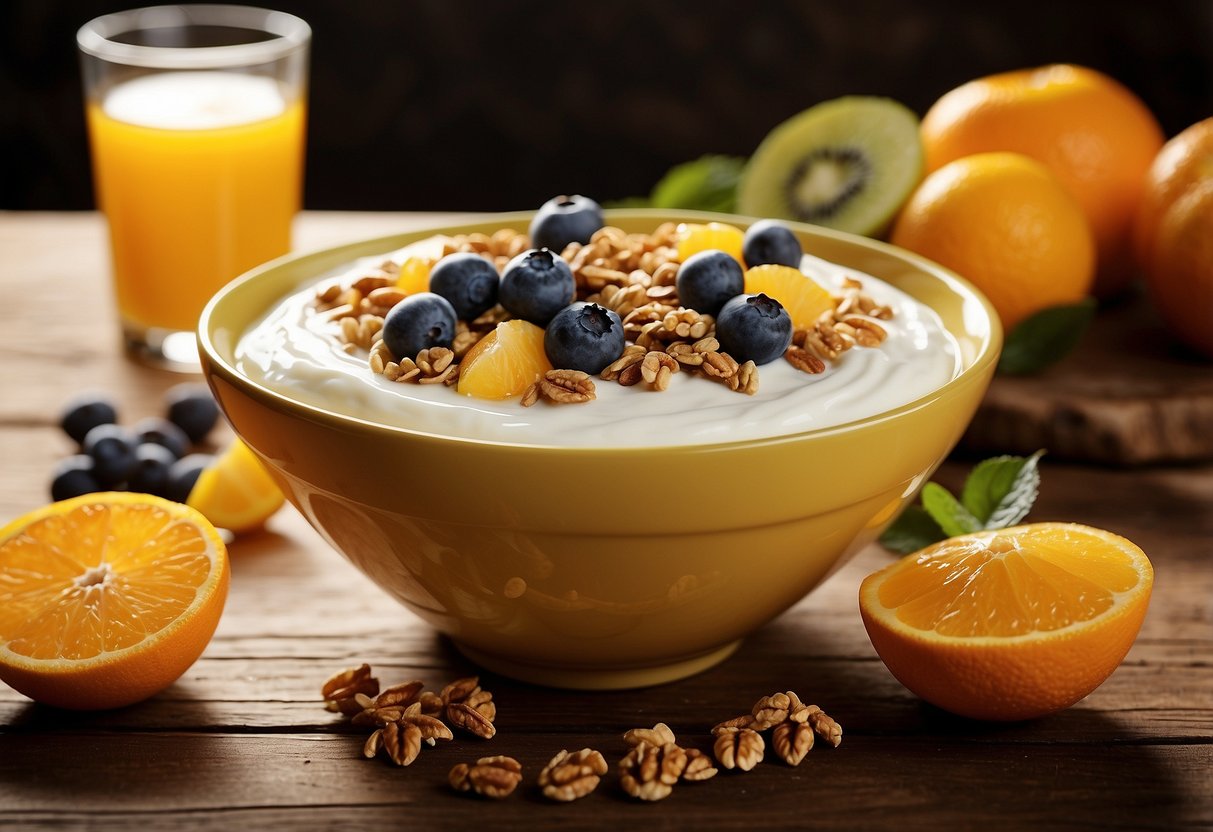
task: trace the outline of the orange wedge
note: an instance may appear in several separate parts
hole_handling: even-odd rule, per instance
[[[461,362],[457,390],[460,394],[485,399],[498,400],[520,395],[533,383],[539,380],[552,366],[544,351],[544,330],[534,324],[519,319],[502,322],[470,349]]]
[[[0,678],[20,692],[42,703],[72,709],[114,708],[138,702],[168,687],[194,663],[211,639],[223,609],[229,585],[228,554],[215,528],[195,509],[146,494],[97,493],[49,505],[15,520],[0,531]]]
[[[428,291],[431,261],[421,257],[408,257],[402,263],[396,281],[396,287],[409,294],[413,294]]]
[[[943,709],[972,719],[1021,720],[1043,716],[1067,708],[1093,691],[1115,670],[1134,642],[1147,609],[1153,581],[1153,568],[1140,547],[1110,532],[1075,524],[1040,523],[952,538],[921,550],[864,579],[859,596],[862,618],[875,649],[895,677],[917,695]]]
[[[745,293],[750,294],[764,293],[769,297],[779,301],[787,310],[796,329],[811,329],[823,313],[834,308],[834,301],[828,290],[796,268],[774,264],[765,264],[748,269],[745,273]]]
[[[224,452],[200,474],[187,499],[187,504],[198,510],[214,525],[238,533],[250,531],[261,527],[284,503],[284,496],[259,459],[240,439],[235,439]]]
[[[710,222],[705,224],[685,223],[679,224],[676,230],[677,250],[680,261],[684,261],[692,255],[701,251],[713,249],[726,252],[745,267],[742,253],[744,234],[740,228],[724,223]]]

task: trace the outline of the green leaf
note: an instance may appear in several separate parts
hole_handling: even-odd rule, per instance
[[[648,196],[633,196],[620,199],[603,201],[602,205],[604,208],[615,209],[648,208],[653,206]]]
[[[917,505],[910,505],[905,509],[880,537],[880,543],[890,550],[903,554],[909,554],[944,539],[946,535],[925,509]]]
[[[985,521],[985,528],[990,529],[1006,528],[1017,524],[1028,514],[1038,495],[1040,482],[1038,462],[1044,451],[1040,450],[1024,460],[1009,486],[998,501]]]
[[[976,518],[944,487],[934,482],[928,482],[922,490],[922,505],[947,536],[956,536],[971,533],[982,529],[982,523]]]
[[[962,504],[987,528],[1000,528],[1005,526],[992,526],[989,521],[1006,498],[1027,483],[1020,483],[1021,476],[1030,480],[1036,469],[1036,463],[1043,454],[1042,450],[1027,458],[1016,456],[1000,456],[984,460],[974,467],[965,482],[961,497]],[[1026,514],[1026,508],[1030,508],[1030,500],[1023,513],[1016,518],[1016,522]],[[1036,473],[1037,485],[1040,476]],[[1034,491],[1030,496],[1036,498]]]
[[[745,158],[718,155],[707,155],[698,159],[675,166],[654,187],[650,200],[653,207],[687,209],[732,213],[735,209],[735,197],[736,187],[745,164]]]
[[[998,366],[999,373],[1015,375],[1034,374],[1068,354],[1079,342],[1093,319],[1096,307],[1094,299],[1088,298],[1076,304],[1051,307],[1040,311],[1023,321],[1007,335]]]

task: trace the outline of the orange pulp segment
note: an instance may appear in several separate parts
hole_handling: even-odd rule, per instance
[[[396,287],[409,294],[413,294],[428,291],[431,261],[421,257],[408,257],[402,263],[396,281]]]
[[[816,281],[796,268],[774,264],[765,264],[748,269],[745,273],[745,293],[750,294],[763,293],[781,303],[788,312],[796,329],[811,329],[822,314],[834,308],[834,300],[830,293]]]
[[[740,228],[724,223],[710,222],[705,224],[685,223],[679,224],[676,230],[677,244],[677,252],[680,260],[684,261],[694,254],[706,250],[721,250],[730,255],[745,267],[742,253],[744,234]]]
[[[284,496],[261,462],[243,441],[237,438],[228,447],[212,464],[202,471],[186,502],[199,511],[214,525],[239,533],[258,528],[284,504]]]
[[[502,322],[470,349],[461,362],[457,390],[461,394],[478,398],[497,400],[520,395],[532,384],[540,379],[552,366],[544,351],[544,329],[524,320],[519,319]]]

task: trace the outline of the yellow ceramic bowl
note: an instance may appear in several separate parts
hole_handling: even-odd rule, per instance
[[[928,261],[880,242],[805,225],[793,225],[807,251],[888,281],[935,309],[960,345],[964,369],[955,380],[906,406],[841,426],[775,438],[708,445],[633,449],[561,448],[440,437],[383,425],[301,403],[249,380],[235,369],[234,348],[242,333],[281,298],[302,283],[359,257],[386,252],[434,233],[490,232],[504,226],[526,228],[529,214],[487,216],[479,223],[381,238],[271,262],[224,288],[208,305],[199,324],[204,373],[232,426],[268,466],[290,500],[330,543],[385,590],[454,641],[463,652],[486,668],[530,682],[576,688],[636,687],[668,681],[702,670],[730,655],[742,639],[799,600],[851,554],[872,541],[927,479],[962,434],[990,381],[1001,344],[1001,330],[990,304],[966,281]],[[744,218],[686,212],[621,211],[608,213],[608,222],[629,231],[649,231],[664,221],[748,223]]]

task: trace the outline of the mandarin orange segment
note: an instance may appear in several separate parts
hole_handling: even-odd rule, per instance
[[[1132,543],[1108,532],[1074,524],[1041,523],[953,538],[923,550],[865,578],[860,590],[860,611],[874,647],[893,675],[919,696],[948,711],[979,719],[1014,720],[1038,717],[1065,708],[1092,692],[1112,673],[1131,647],[1146,612],[1154,574],[1146,555]]]
[[[425,258],[415,256],[406,258],[402,263],[395,283],[396,287],[409,294],[413,294],[428,291],[431,261]]]
[[[834,301],[828,290],[796,268],[774,264],[765,264],[748,269],[745,273],[745,292],[749,294],[763,293],[781,303],[788,312],[795,328],[811,328],[824,312],[833,309]]]
[[[214,527],[198,512],[180,504],[143,494],[101,493],[49,505],[9,524],[0,534],[0,679],[33,699],[60,707],[85,709],[117,707],[145,699],[172,683],[197,659],[211,638],[223,608],[229,580],[226,550]]]
[[[732,256],[744,267],[743,250],[744,233],[740,228],[724,223],[710,222],[705,224],[685,223],[679,224],[676,230],[677,252],[680,260],[684,261],[695,253],[706,250],[721,250]]]
[[[461,362],[457,390],[461,394],[483,399],[498,400],[521,395],[532,384],[540,379],[552,366],[544,351],[544,329],[523,320],[509,320],[501,323],[469,350]]]
[[[285,503],[284,496],[262,463],[245,443],[236,438],[213,464],[203,470],[189,495],[187,503],[201,512],[212,524],[240,534],[260,527]]]

